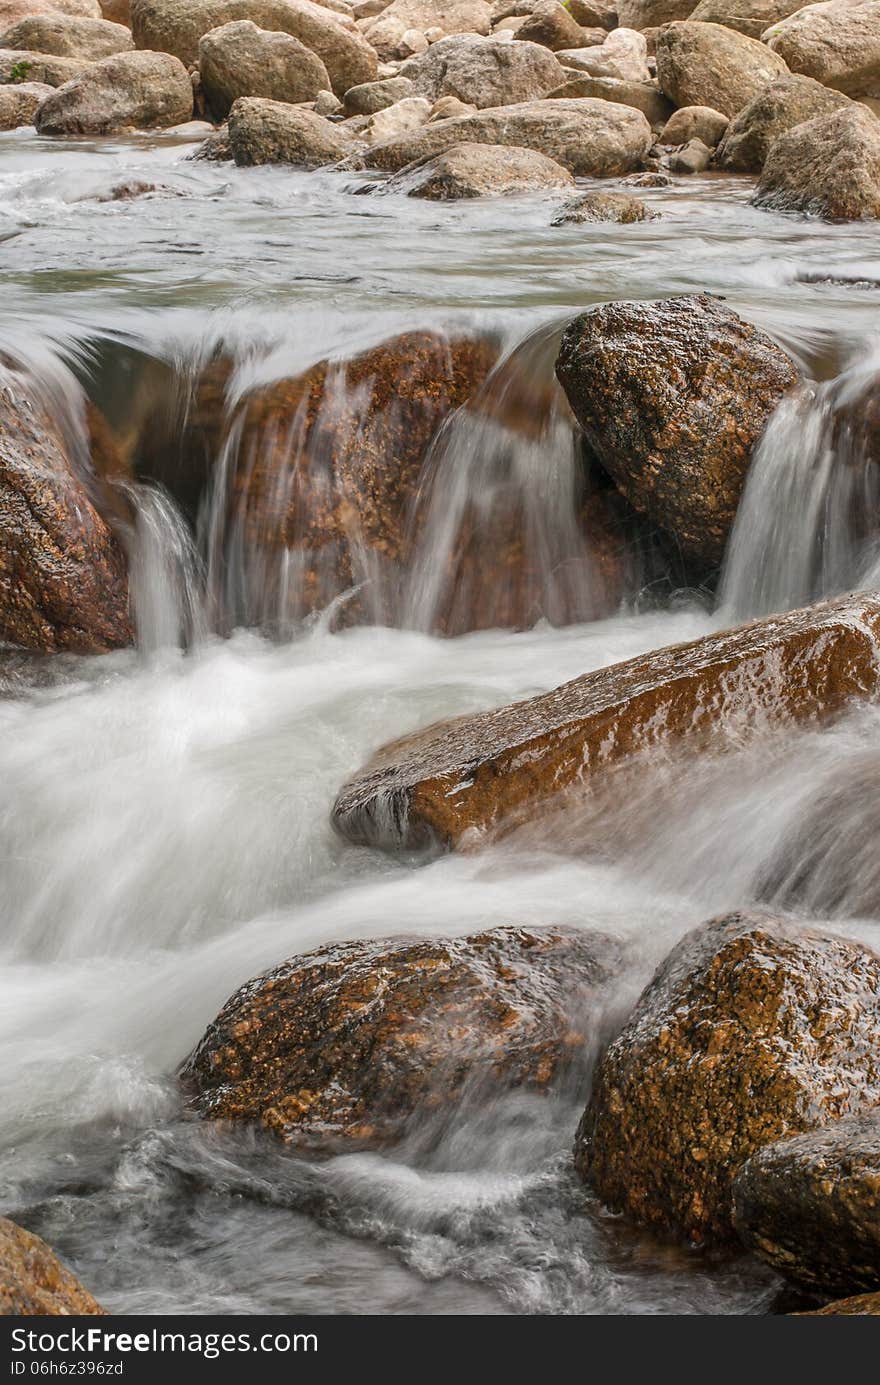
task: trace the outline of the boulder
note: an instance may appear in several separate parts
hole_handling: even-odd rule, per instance
[[[652,141],[650,126],[641,111],[599,100],[579,99],[529,102],[481,111],[474,115],[433,122],[414,137],[394,140],[368,151],[366,166],[394,172],[417,160],[433,157],[460,143],[499,144],[535,149],[561,164],[576,176],[616,176],[640,167]]]
[[[803,1316],[848,1315],[880,1315],[880,1292],[861,1294],[832,1302],[820,1309],[802,1313],[796,1315]]]
[[[710,107],[704,106],[685,106],[674,112],[664,126],[658,141],[663,145],[678,146],[686,144],[694,138],[711,148],[715,148],[724,135],[729,123],[727,116]]]
[[[245,97],[237,100],[230,111],[228,123],[229,148],[236,164],[243,167],[283,162],[309,169],[336,163],[352,152],[352,139],[344,127],[304,107],[260,98]]]
[[[52,87],[45,84],[27,82],[19,84],[0,86],[0,131],[8,131],[33,124],[36,111],[42,100],[53,91]]]
[[[237,20],[250,20],[263,30],[289,33],[321,58],[331,79],[333,91],[340,96],[351,86],[374,80],[377,75],[377,55],[346,16],[309,0],[132,0],[132,26],[136,47],[172,53],[188,66],[198,62],[199,41],[207,32]]]
[[[772,144],[778,137],[794,127],[821,115],[826,115],[850,105],[850,99],[812,79],[798,75],[789,75],[778,78],[762,90],[731,122],[717,152],[716,160],[719,166],[735,172],[759,173],[763,167]]]
[[[516,31],[515,40],[543,46],[553,51],[580,47],[583,41],[583,31],[581,26],[572,16],[567,8],[557,0],[536,0],[526,20]]]
[[[130,0],[100,0],[99,6],[101,17],[112,22],[126,25],[131,29],[131,7]]]
[[[794,723],[808,723],[832,716],[858,699],[874,698],[880,687],[880,601],[860,595],[757,621],[736,629],[659,651],[583,676],[547,694],[489,712],[441,723],[386,746],[341,790],[333,809],[333,823],[348,840],[393,849],[476,842],[482,835],[528,822],[563,791],[586,795],[594,780],[643,751],[655,758],[680,746],[720,749]]]
[[[730,117],[735,115],[775,78],[787,72],[785,62],[760,42],[720,25],[687,21],[672,23],[662,30],[657,41],[657,70],[660,87],[676,107],[707,105]]]
[[[698,139],[692,139],[688,143],[673,151],[668,158],[668,165],[670,172],[679,174],[689,175],[706,171],[711,163],[713,150]]]
[[[618,0],[616,7],[618,14],[618,22],[621,26],[642,31],[657,28],[673,21],[687,19],[692,11],[693,5],[690,0]]]
[[[103,1315],[105,1311],[74,1275],[58,1258],[44,1241],[5,1218],[0,1218],[0,1316]]]
[[[651,75],[647,65],[647,45],[644,36],[635,30],[620,28],[609,33],[603,44],[557,52],[558,60],[563,66],[586,72],[594,77],[609,78],[632,82],[648,82]]]
[[[0,49],[0,85],[26,83],[60,87],[84,71],[91,65],[88,60],[67,58],[13,49]]]
[[[813,78],[852,97],[880,97],[880,0],[875,0],[849,5],[831,0],[827,3],[809,5],[769,28],[763,35],[764,41],[788,66],[790,70]]]
[[[800,211],[830,220],[880,219],[880,122],[867,109],[855,105],[802,123],[777,138],[769,149],[753,201],[755,205],[782,211]]]
[[[82,59],[91,62],[117,53],[131,50],[134,46],[130,31],[124,26],[97,19],[57,15],[41,15],[23,19],[0,34],[0,48],[31,51],[56,56]]]
[[[688,16],[681,16],[694,21],[716,23],[759,40],[767,27],[792,14],[800,7],[800,0],[702,0]]]
[[[568,1068],[586,1044],[582,1024],[608,975],[608,941],[579,930],[500,928],[463,938],[431,940],[400,938],[327,945],[251,980],[227,1002],[181,1071],[195,1111],[213,1119],[259,1123],[287,1141],[325,1149],[393,1143],[416,1124],[422,1134],[429,1119],[441,1120],[466,1101],[472,1105],[514,1088],[545,1093]]]
[[[849,1116],[816,1130],[761,1147],[741,1166],[733,1185],[733,1223],[745,1246],[803,1290],[838,1296],[880,1289],[880,1110],[867,1114]],[[847,1016],[837,1011],[837,1025],[845,1029]]]
[[[672,105],[659,89],[655,82],[633,82],[601,77],[595,77],[585,74],[571,79],[562,86],[549,93],[551,99],[571,99],[589,97],[636,108],[644,114],[652,126],[664,124],[672,113]]]
[[[604,5],[595,0],[566,0],[566,8],[579,25],[586,28],[601,28],[609,31],[618,27],[619,20],[616,8]]]
[[[439,27],[448,35],[463,33],[488,35],[491,29],[490,6],[483,0],[392,0],[378,16],[362,27],[363,35],[384,61],[394,58],[401,41],[409,30],[414,29],[423,32],[430,28]]]
[[[131,128],[144,129],[166,128],[191,120],[193,113],[193,88],[187,71],[177,59],[168,54],[136,51],[114,55],[91,65],[81,74],[57,89],[39,107],[35,123],[39,133],[46,135],[115,134]]]
[[[341,115],[343,111],[343,103],[328,87],[318,91],[314,101],[313,109],[317,115],[328,117]]]
[[[790,358],[763,333],[739,318],[719,300],[699,295],[646,303],[615,302],[589,311],[569,324],[563,337],[556,371],[591,448],[632,505],[670,535],[688,559],[714,567],[720,563],[754,449],[779,399],[799,380]]]
[[[284,32],[266,32],[250,21],[235,21],[205,34],[199,42],[199,67],[202,89],[211,115],[218,121],[225,119],[234,101],[243,96],[259,97],[290,103],[314,101],[319,92],[330,88],[330,79],[322,60],[295,37]]]
[[[592,1095],[576,1137],[575,1160],[578,1171],[607,1205],[646,1226],[701,1244],[733,1243],[732,1184],[746,1160],[781,1137],[824,1126],[846,1112],[862,1112],[880,1101],[880,957],[858,944],[758,914],[736,914],[705,924],[687,935],[663,963],[641,997],[630,1020],[598,1063]]]
[[[408,97],[378,112],[370,117],[363,131],[363,136],[369,144],[377,144],[392,139],[404,137],[418,130],[426,124],[431,110],[430,104],[424,97]]]
[[[98,0],[0,0],[0,35],[7,28],[21,20],[38,15],[49,14],[62,14],[101,19],[102,11]]]
[[[0,366],[0,640],[34,650],[97,653],[130,644],[133,637],[129,614],[126,563],[118,543],[95,508],[73,463],[66,443],[20,377],[10,368]]]
[[[597,191],[589,193],[566,205],[553,220],[552,225],[610,222],[628,224],[653,219],[654,215],[641,200],[625,193]]]
[[[407,77],[398,76],[354,86],[345,92],[343,104],[345,116],[365,115],[369,116],[392,105],[401,100],[416,94],[414,85]]]
[[[432,102],[444,96],[453,96],[480,109],[504,106],[537,99],[546,95],[564,80],[564,73],[550,50],[533,43],[506,43],[496,39],[454,36],[436,42],[427,53],[404,64],[400,75],[411,80],[416,93]]]
[[[437,200],[449,200],[515,194],[570,186],[573,182],[571,174],[551,159],[531,149],[477,144],[459,144],[434,157],[409,168],[405,168],[391,178],[386,186],[387,192],[402,192],[409,196]]]

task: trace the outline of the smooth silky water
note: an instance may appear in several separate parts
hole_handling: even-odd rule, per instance
[[[759,612],[876,580],[878,558],[851,514],[873,483],[857,457],[837,481],[827,455],[827,399],[877,351],[880,253],[870,226],[825,226],[751,210],[746,183],[712,176],[643,194],[662,218],[641,225],[550,228],[552,198],[443,206],[354,193],[368,177],[186,162],[196,134],[97,142],[52,142],[21,133],[0,136],[0,347],[26,365],[44,398],[76,422],[83,404],[77,381],[114,342],[187,371],[221,348],[237,361],[232,391],[358,350],[407,327],[491,329],[508,345],[547,341],[568,315],[602,300],[712,290],[795,353],[816,388],[770,426],[731,546],[717,613],[694,594],[629,606],[612,620],[438,639],[429,634],[451,511],[467,503],[478,456],[493,453],[492,424],[454,421],[433,453],[427,482],[435,515],[392,626],[335,629],[331,615],[286,627],[280,612],[271,640],[246,629],[212,635],[210,524],[198,552],[167,495],[141,490],[131,560],[139,650],[96,659],[6,660],[0,702],[0,855],[3,958],[0,1182],[3,1210],[46,1237],[112,1312],[760,1313],[772,1310],[779,1281],[746,1259],[718,1259],[650,1242],[607,1215],[569,1174],[569,1152],[596,1054],[669,946],[688,928],[719,911],[755,903],[817,919],[872,941],[880,905],[876,860],[878,711],[860,711],[826,732],[797,732],[721,760],[648,767],[598,814],[575,803],[510,841],[470,856],[399,861],[340,842],[327,818],[338,786],[384,741],[437,719],[531,695],[586,671]],[[230,992],[261,969],[325,941],[398,934],[449,935],[509,923],[572,924],[621,940],[626,965],[591,1019],[578,1087],[549,1101],[517,1095],[454,1121],[431,1153],[392,1152],[305,1162],[258,1132],[220,1130],[185,1118],[173,1073]],[[523,442],[514,462],[545,562],[544,607],[550,615],[570,558],[571,435],[553,419],[540,442]],[[129,180],[159,184],[159,193],[129,201],[101,200]]]

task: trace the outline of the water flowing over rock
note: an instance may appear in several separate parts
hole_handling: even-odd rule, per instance
[[[402,192],[409,196],[437,200],[447,200],[518,194],[543,189],[553,189],[572,186],[573,178],[562,165],[531,149],[463,143],[452,147],[438,156],[405,168],[391,178],[386,186],[387,192]]]
[[[768,152],[753,201],[755,205],[781,211],[800,211],[829,220],[880,219],[880,121],[866,109],[855,105],[805,122],[777,138]]]
[[[302,955],[248,983],[230,999],[184,1067],[182,1077],[200,1114],[213,1118],[257,1122],[289,1141],[333,1148],[343,1143],[382,1145],[400,1138],[415,1117],[421,1127],[466,1101],[485,1101],[510,1088],[548,1089],[584,1047],[583,1025],[602,982],[608,978],[607,941],[572,930],[527,930],[509,926],[455,940],[396,939],[340,944]]]
[[[571,323],[564,334],[556,371],[591,448],[633,506],[656,522],[696,565],[719,565],[755,447],[774,409],[799,377],[789,357],[764,334],[745,322],[719,301],[700,295],[650,303],[613,303],[591,310]]]
[[[670,24],[660,32],[657,43],[657,70],[660,88],[676,106],[708,105],[732,118],[773,80],[788,71],[783,59],[769,50],[765,44],[717,24],[686,21]]]
[[[763,37],[770,48],[784,59],[790,70],[816,79],[853,97],[880,97],[880,3],[876,0],[850,5],[831,2],[808,5],[767,30]]]
[[[254,97],[242,97],[235,102],[230,112],[228,124],[229,148],[237,165],[248,166],[276,163],[287,163],[306,168],[313,168],[338,162],[352,151],[352,137],[345,129],[308,109],[283,102]]]
[[[843,1114],[863,1111],[880,1104],[880,957],[860,945],[765,916],[744,914],[715,920],[687,935],[664,962],[642,996],[631,1019],[600,1060],[589,1105],[577,1134],[576,1167],[607,1205],[646,1226],[704,1244],[732,1242],[731,1189],[734,1176],[748,1158],[780,1137],[826,1125]]]
[[[59,88],[41,104],[36,117],[37,132],[48,135],[112,134],[131,129],[167,128],[190,120],[193,112],[193,89],[185,67],[173,57],[165,53],[127,52],[102,59]]]
[[[250,21],[236,21],[204,34],[199,45],[199,67],[202,89],[212,115],[219,120],[225,119],[233,103],[242,96],[265,98],[290,103],[314,101],[319,91],[330,89],[330,78],[321,59],[297,39],[287,33],[262,31]]]
[[[119,52],[131,50],[134,46],[130,31],[122,25],[112,24],[101,19],[81,18],[56,15],[45,15],[24,19],[11,27],[0,32],[0,48],[28,50],[51,55],[95,61]]]
[[[778,78],[762,90],[731,122],[717,152],[718,166],[737,172],[761,172],[774,140],[789,130],[807,121],[850,105],[849,98],[807,77],[792,75]]]
[[[741,1167],[733,1186],[733,1222],[739,1236],[750,1250],[800,1287],[810,1291],[839,1296],[880,1289],[880,1113],[845,1117],[822,1129],[762,1147]],[[835,1019],[829,1016],[827,1023],[833,1027]]]
[[[32,650],[100,652],[132,642],[125,563],[118,544],[90,500],[70,458],[64,441],[39,405],[29,397],[25,381],[12,370],[0,366],[0,639]]]
[[[394,172],[415,161],[435,156],[460,143],[503,145],[531,148],[555,160],[576,176],[616,176],[639,168],[651,145],[651,128],[641,111],[603,101],[578,99],[529,102],[480,111],[476,114],[433,122],[414,136],[393,140],[370,150],[365,159],[366,166]]]
[[[401,75],[413,83],[414,93],[433,101],[449,94],[479,108],[497,107],[538,99],[548,94],[564,80],[564,74],[557,60],[547,49],[535,44],[511,44],[492,39],[481,39],[466,35],[447,38],[432,45],[428,52],[403,64]]]
[[[351,841],[392,849],[436,843],[470,845],[483,834],[529,821],[563,791],[588,793],[593,778],[640,754],[661,755],[680,743],[711,751],[791,725],[826,720],[859,699],[872,699],[878,694],[880,607],[876,598],[858,596],[826,603],[655,652],[578,678],[547,694],[478,715],[440,723],[385,746],[339,793],[332,813],[335,826]]]
[[[72,1273],[41,1239],[5,1218],[0,1218],[0,1316],[103,1315],[105,1311]]]

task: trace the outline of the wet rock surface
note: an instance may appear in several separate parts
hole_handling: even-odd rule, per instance
[[[41,1239],[5,1218],[0,1218],[0,1316],[103,1315],[105,1311],[47,1245]]]
[[[341,791],[332,811],[336,828],[352,841],[392,848],[473,843],[481,834],[529,821],[562,790],[586,792],[593,777],[642,752],[660,753],[675,743],[687,742],[695,749],[722,748],[726,740],[769,733],[776,726],[827,718],[857,699],[876,696],[880,674],[877,639],[880,628],[880,605],[870,597],[856,596],[753,622],[738,629],[669,648],[591,673],[542,696],[478,715],[443,722],[383,747]]]
[[[745,1161],[783,1136],[823,1126],[845,1114],[861,1112],[880,1104],[880,957],[861,945],[759,914],[720,918],[693,931],[673,950],[643,994],[631,1019],[600,1060],[590,1101],[577,1136],[575,1158],[579,1172],[610,1207],[651,1228],[703,1244],[733,1242],[732,1183]]]
[[[844,1118],[825,1128],[763,1147],[742,1166],[733,1185],[733,1221],[738,1234],[748,1248],[799,1287],[824,1294],[851,1295],[860,1290],[880,1290],[880,1112]],[[856,1028],[851,1037],[855,1055],[863,1036]],[[844,1027],[849,1017],[838,1011],[837,1026]],[[869,1057],[864,1067],[870,1073],[873,1060]]]
[[[614,222],[621,224],[631,224],[652,219],[652,214],[643,201],[629,194],[609,192],[591,192],[566,205],[553,221],[554,225]]]
[[[341,1144],[380,1145],[400,1138],[414,1119],[421,1126],[468,1100],[480,1102],[512,1088],[549,1089],[582,1053],[591,1005],[614,966],[614,944],[574,930],[505,927],[455,940],[396,939],[339,944],[300,956],[248,983],[229,1000],[183,1068],[182,1079],[199,1114],[215,1119],[258,1122],[288,1141],[333,1149]]]
[[[572,176],[561,165],[534,150],[500,146],[461,144],[453,146],[444,153],[402,170],[389,179],[385,190],[433,200],[445,200],[519,194],[540,190],[570,187],[573,182]]]
[[[229,148],[236,165],[253,166],[276,163],[288,163],[299,167],[314,168],[338,162],[348,155],[352,148],[351,136],[340,126],[304,107],[257,97],[241,97],[233,104],[228,121]]]

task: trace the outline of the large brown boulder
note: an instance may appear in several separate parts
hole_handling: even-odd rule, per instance
[[[737,1233],[748,1248],[801,1288],[829,1295],[851,1295],[861,1290],[880,1290],[880,1112],[846,1117],[822,1128],[760,1148],[740,1169],[733,1186],[733,1221]],[[867,1065],[870,1069],[873,1055],[868,1054]],[[841,1017],[844,1029],[848,1018]]]
[[[755,205],[781,211],[800,211],[829,220],[880,219],[880,121],[862,106],[853,106],[801,123],[776,139],[768,152],[754,200]]]
[[[0,48],[26,50],[58,56],[96,61],[119,52],[130,51],[134,46],[130,31],[124,26],[97,19],[55,15],[40,15],[24,19],[0,33]]]
[[[91,66],[90,60],[67,58],[13,49],[0,49],[0,85],[13,84],[24,82],[59,87],[70,81]]]
[[[433,44],[425,54],[409,60],[401,69],[401,76],[413,82],[413,95],[423,96],[433,102],[444,96],[452,96],[480,108],[498,107],[542,98],[564,81],[564,72],[551,52],[537,44],[511,43],[465,35],[449,37]]]
[[[799,124],[850,105],[850,98],[807,77],[789,75],[778,78],[762,90],[730,123],[718,149],[716,160],[719,166],[737,172],[761,172],[773,141]]]
[[[321,58],[330,76],[334,91],[341,96],[348,87],[375,79],[377,72],[377,54],[345,16],[309,0],[132,0],[132,30],[137,47],[172,53],[188,66],[198,62],[199,41],[207,32],[237,20],[250,20],[263,30],[289,33]]]
[[[166,53],[128,52],[106,58],[90,66],[81,74],[57,89],[39,107],[35,121],[38,132],[45,135],[115,134],[130,129],[159,129],[181,124],[191,119],[193,111],[193,88],[186,70],[179,61]]]
[[[607,304],[583,314],[568,326],[562,340],[556,371],[590,446],[631,504],[671,535],[687,558],[711,568],[720,563],[756,443],[783,394],[798,381],[797,371],[788,356],[760,330],[746,323],[720,301],[701,294],[657,302]]]
[[[72,1273],[40,1238],[5,1218],[0,1218],[0,1316],[103,1315],[105,1311]]]
[[[228,1001],[182,1070],[198,1113],[217,1119],[258,1122],[287,1140],[332,1147],[345,1142],[381,1145],[400,1138],[414,1118],[422,1128],[429,1117],[443,1116],[465,1100],[480,1101],[512,1087],[546,1091],[584,1047],[583,1021],[609,969],[595,935],[571,930],[530,930],[508,927],[454,940],[391,939],[331,945],[300,957],[248,983]]]
[[[29,397],[24,380],[0,366],[0,640],[35,650],[98,653],[132,642],[126,563],[118,544],[93,505],[74,466],[65,443],[39,405]]]
[[[880,1292],[874,1292],[850,1297],[840,1300],[836,1300],[817,1310],[796,1314],[798,1316],[817,1316],[838,1315],[857,1316],[880,1315]]]
[[[211,115],[218,121],[225,119],[234,101],[243,96],[266,98],[291,103],[314,101],[320,90],[330,90],[330,79],[322,60],[295,37],[283,32],[269,32],[260,29],[250,21],[235,21],[205,34],[199,42],[199,67],[202,89]]]
[[[577,1170],[608,1206],[651,1228],[705,1244],[734,1241],[731,1189],[736,1173],[754,1153],[784,1136],[824,1126],[843,1114],[860,1112],[880,1104],[880,957],[860,945],[760,915],[743,914],[718,919],[689,933],[667,958],[643,994],[630,1020],[599,1062],[590,1103],[578,1131],[575,1154]]]
[[[732,118],[773,80],[788,71],[783,59],[770,51],[765,44],[718,24],[687,21],[672,23],[660,31],[657,41],[657,73],[661,89],[676,106],[706,105]]]
[[[585,675],[549,693],[485,713],[441,723],[383,747],[341,791],[332,810],[335,826],[348,839],[389,849],[467,843],[532,819],[561,793],[588,794],[594,780],[644,752],[658,756],[683,744],[718,750],[782,726],[828,718],[858,699],[873,698],[880,687],[880,601],[859,595],[754,622],[736,629],[665,649]]]
[[[686,18],[694,21],[715,23],[757,39],[761,38],[765,29],[795,12],[800,7],[799,0],[701,0]]]
[[[857,4],[845,4],[833,0],[799,9],[787,19],[770,27],[763,36],[765,43],[786,62],[790,70],[816,79],[853,97],[880,97],[880,0],[865,0]]]
[[[313,168],[338,162],[352,152],[352,137],[340,124],[334,123],[305,107],[291,105],[285,102],[255,97],[243,97],[236,100],[230,112],[228,125],[229,145],[234,161],[241,166],[252,166],[272,163],[287,163],[302,167]]]
[[[460,144],[453,146],[442,154],[402,170],[390,179],[384,190],[431,200],[453,200],[526,193],[531,191],[571,187],[573,178],[560,164],[533,150],[502,146]]]
[[[652,142],[651,129],[643,113],[632,108],[590,98],[569,100],[542,100],[511,105],[433,122],[415,134],[375,146],[365,157],[366,166],[394,172],[418,160],[433,157],[460,143],[510,145],[532,149],[555,160],[576,176],[616,176],[640,168]]]

